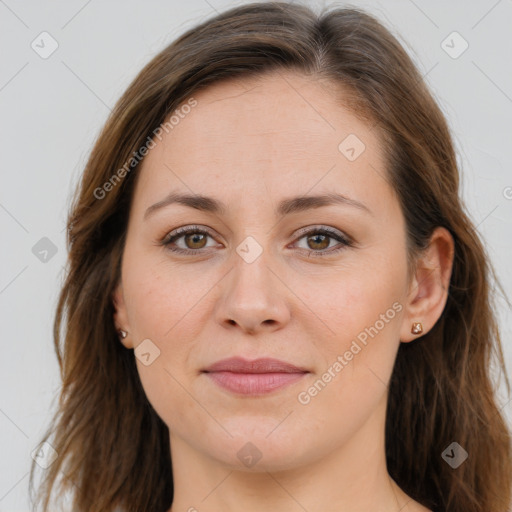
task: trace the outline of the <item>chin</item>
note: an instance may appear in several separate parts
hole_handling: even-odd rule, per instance
[[[235,422],[221,422],[234,437],[222,436],[222,439],[211,439],[204,448],[214,458],[218,460],[233,470],[255,472],[288,470],[307,463],[305,454],[303,453],[304,439],[299,432],[292,432],[273,418],[263,417],[265,418],[254,418],[241,422],[238,417],[235,428]],[[213,453],[211,447],[215,447]]]

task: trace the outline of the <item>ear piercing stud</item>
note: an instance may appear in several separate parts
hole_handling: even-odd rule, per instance
[[[422,333],[423,332],[423,328],[421,323],[419,322],[413,322],[412,325],[411,329],[411,333],[417,335]]]
[[[118,332],[119,336],[123,339],[126,338],[127,334],[127,332],[123,330],[119,329],[121,330],[118,330]]]

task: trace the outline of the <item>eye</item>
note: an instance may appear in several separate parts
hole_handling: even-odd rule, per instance
[[[326,256],[331,255],[353,245],[351,239],[340,232],[327,227],[318,227],[313,229],[307,228],[298,232],[304,234],[297,240],[301,240],[305,239],[306,247],[302,247],[302,249],[308,251],[308,257],[313,254],[313,257],[320,256]],[[334,248],[327,250],[330,246],[332,240],[336,240],[340,243]]]
[[[302,235],[297,240],[306,240],[306,247],[300,248],[308,252],[308,257],[324,256],[331,255],[353,245],[351,239],[340,232],[331,228],[325,227],[316,227],[312,228],[304,228],[297,233]],[[166,236],[160,243],[172,252],[185,255],[197,254],[203,252],[202,249],[207,248],[207,237],[213,238],[209,231],[199,226],[188,226],[177,229]],[[332,248],[331,243],[332,239],[340,243]],[[181,248],[179,243],[181,241]]]
[[[198,226],[187,226],[189,227],[180,228],[170,233],[162,240],[161,244],[165,246],[167,249],[180,254],[197,254],[202,249],[206,247],[207,237],[211,237],[210,233],[206,230]],[[184,247],[173,247],[173,245],[177,245],[177,241],[183,238]]]

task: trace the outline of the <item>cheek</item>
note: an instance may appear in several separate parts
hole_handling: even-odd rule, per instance
[[[297,285],[295,289],[314,315],[308,315],[317,322],[310,321],[308,325],[316,324],[326,336],[321,338],[321,346],[318,346],[319,351],[333,356],[348,350],[352,341],[358,339],[363,343],[368,339],[378,338],[380,345],[386,344],[388,340],[392,340],[394,345],[399,331],[400,313],[403,309],[403,293],[405,277],[397,264],[398,270],[388,267],[379,268],[378,264],[346,267],[334,272],[329,275],[313,279],[314,286]],[[305,306],[304,313],[309,309]]]
[[[148,400],[162,420],[168,425],[182,424],[181,418],[188,418],[187,421],[204,422],[201,411],[197,409],[187,389],[196,369],[193,358],[195,347],[200,336],[201,322],[198,318],[203,313],[206,303],[200,300],[205,293],[204,286],[186,285],[188,280],[174,269],[168,269],[164,263],[133,266],[129,267],[127,258],[126,277],[123,281],[127,300],[127,310],[136,346],[144,340],[149,339],[157,348],[156,356],[149,365],[145,365],[142,360],[135,358],[141,383]],[[186,425],[182,428],[186,431]]]
[[[357,432],[384,400],[399,344],[399,329],[402,306],[396,299],[395,289],[382,283],[377,287],[375,282],[356,281],[346,280],[353,285],[350,292],[337,293],[337,305],[323,310],[322,317],[334,332],[316,342],[323,364],[317,366],[317,375],[301,389],[295,398],[297,417],[305,425],[304,437],[313,436],[320,430],[326,439],[337,439],[341,443]]]
[[[131,327],[141,339],[147,338],[154,339],[164,350],[178,334],[187,333],[187,337],[193,336],[200,325],[196,317],[202,314],[206,303],[205,299],[208,292],[215,284],[215,276],[207,273],[196,272],[191,265],[175,265],[164,255],[133,251],[127,251],[123,267],[123,284],[126,293],[127,309]]]
[[[336,274],[336,279],[325,283],[322,294],[310,294],[308,299],[321,321],[315,324],[321,326],[325,336],[313,336],[313,330],[307,335],[315,344],[323,363],[318,369],[321,382],[308,395],[324,407],[336,403],[344,410],[364,410],[381,397],[390,378],[400,341],[400,331],[403,308],[403,292],[406,280],[405,257],[397,252],[390,258],[376,258],[371,263],[367,261],[364,265],[354,264]],[[394,257],[395,265],[390,263]]]

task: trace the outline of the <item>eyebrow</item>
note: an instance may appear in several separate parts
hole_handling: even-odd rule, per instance
[[[311,196],[299,196],[286,199],[280,201],[276,209],[276,215],[282,216],[305,211],[311,209],[340,204],[354,207],[373,215],[370,209],[362,203],[356,200],[337,193],[328,193],[326,194]],[[144,221],[158,210],[172,204],[181,204],[202,211],[221,215],[225,215],[227,211],[226,205],[222,202],[216,199],[202,195],[171,192],[165,198],[149,207],[147,209],[144,214]]]

